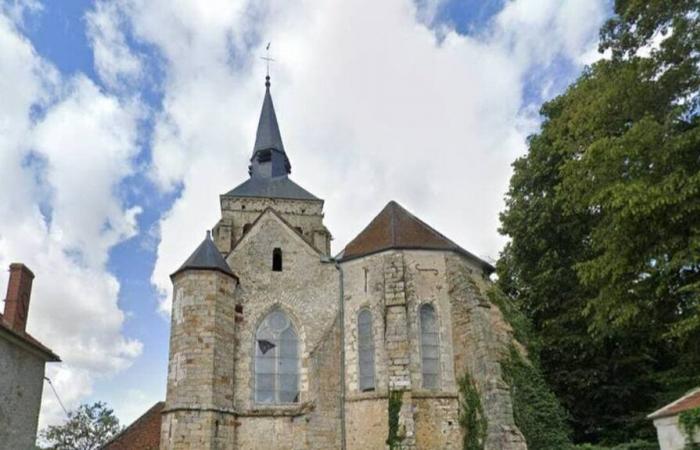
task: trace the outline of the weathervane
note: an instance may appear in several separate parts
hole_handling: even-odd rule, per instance
[[[261,59],[266,61],[266,86],[269,87],[270,73],[269,71],[270,67],[270,62],[274,62],[275,60],[269,57],[269,51],[271,42],[268,42],[267,46],[266,47],[266,56],[262,57],[261,58]]]

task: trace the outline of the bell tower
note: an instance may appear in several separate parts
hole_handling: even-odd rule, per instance
[[[323,201],[290,179],[291,164],[283,143],[270,89],[271,84],[269,74],[265,80],[265,92],[252,154],[248,171],[249,179],[220,197],[222,217],[213,230],[214,241],[222,254],[227,255],[256,220],[268,208],[273,208],[308,242],[324,254],[329,255],[331,235],[323,224]]]

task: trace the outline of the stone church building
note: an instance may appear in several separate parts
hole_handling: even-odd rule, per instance
[[[478,390],[488,425],[484,448],[495,450],[527,449],[525,441],[514,423],[510,392],[501,375],[500,360],[512,339],[511,330],[497,307],[489,302],[485,293],[493,267],[451,241],[392,200],[335,258],[330,253],[331,233],[324,224],[324,202],[291,179],[291,161],[283,145],[271,97],[268,79],[247,180],[220,197],[221,219],[194,252],[171,277],[174,288],[166,401],[162,411],[161,449],[261,449],[270,450],[389,449],[431,449],[461,449],[464,431],[460,425],[460,381],[467,375]]]

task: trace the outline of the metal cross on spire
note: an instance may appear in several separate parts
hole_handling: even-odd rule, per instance
[[[266,87],[270,87],[270,72],[269,70],[270,66],[270,62],[274,62],[275,60],[270,57],[269,56],[269,51],[271,43],[269,41],[266,47],[266,56],[262,57],[261,58],[261,59],[266,61],[266,84],[265,82]]]

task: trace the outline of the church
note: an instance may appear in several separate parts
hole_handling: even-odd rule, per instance
[[[514,422],[510,389],[503,379],[500,361],[514,337],[500,310],[486,296],[493,267],[435,230],[394,201],[389,201],[370,223],[336,256],[330,254],[331,233],[324,224],[324,201],[290,179],[292,161],[284,147],[273,104],[268,77],[247,180],[220,196],[221,218],[187,260],[171,275],[173,294],[167,393],[161,414],[160,449],[370,450],[389,449],[462,449],[466,431],[460,421],[465,405],[460,387],[465,379],[477,390],[486,426],[483,442],[488,450],[524,450],[528,446]]]

